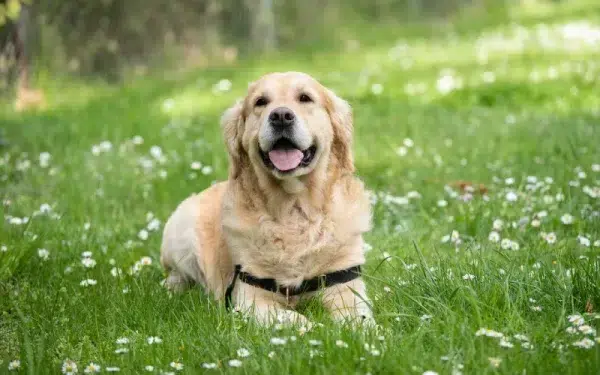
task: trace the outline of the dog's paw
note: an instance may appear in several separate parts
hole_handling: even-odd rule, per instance
[[[278,324],[287,325],[296,325],[302,327],[306,331],[312,329],[312,323],[303,315],[291,310],[281,309],[276,309],[274,316],[274,323]]]
[[[171,292],[177,293],[185,291],[189,288],[190,284],[186,279],[179,275],[173,272],[171,272],[167,278],[162,282],[162,285]]]

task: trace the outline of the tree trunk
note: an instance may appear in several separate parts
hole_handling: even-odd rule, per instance
[[[14,37],[16,57],[17,61],[18,77],[18,87],[24,89],[29,88],[30,82],[30,50],[28,40],[31,21],[31,16],[29,6],[30,5],[22,4],[18,20],[17,19]]]
[[[251,30],[251,39],[255,48],[262,52],[268,52],[274,50],[276,46],[275,19],[273,3],[273,0],[260,0],[254,1],[250,0],[246,2],[247,8],[252,13]]]

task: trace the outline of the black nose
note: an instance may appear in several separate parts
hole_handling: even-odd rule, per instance
[[[295,120],[295,116],[292,110],[286,107],[280,107],[273,110],[269,115],[269,121],[271,125],[276,128],[283,128],[288,127],[294,124]]]

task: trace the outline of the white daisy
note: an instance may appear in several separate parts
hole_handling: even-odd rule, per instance
[[[500,231],[503,229],[504,225],[504,224],[503,220],[499,219],[495,219],[493,222],[493,229],[496,231]]]
[[[77,373],[78,371],[77,364],[73,361],[68,359],[63,362],[61,370],[63,374],[68,375],[72,375]]]
[[[589,247],[591,242],[587,237],[582,236],[578,236],[578,240],[581,246]]]
[[[233,359],[228,361],[228,365],[231,367],[241,367],[243,362],[237,359]]]
[[[93,286],[97,284],[97,281],[93,279],[85,279],[80,282],[80,286],[84,287]]]
[[[573,346],[585,349],[588,349],[593,347],[595,343],[594,341],[586,337],[581,340],[577,341],[572,344]]]
[[[41,248],[43,249],[38,249],[38,257],[45,261],[46,260],[49,258],[49,251],[46,249]]]
[[[206,369],[215,369],[217,368],[217,364],[215,363],[202,363],[202,367]]]
[[[155,336],[151,336],[147,338],[147,343],[150,345],[154,344],[158,344],[162,343],[162,339],[159,337]]]
[[[8,366],[8,370],[11,371],[16,371],[20,369],[21,368],[21,364],[20,360],[13,360],[9,362]]]
[[[101,366],[92,362],[85,367],[84,372],[85,373],[99,373],[101,370]]]
[[[585,321],[584,317],[578,314],[573,314],[575,315],[570,315],[567,317],[569,322],[576,326],[584,325]]]
[[[335,345],[336,343],[336,346],[343,348],[348,348],[348,344],[345,342],[341,340],[336,340]]]
[[[566,225],[570,225],[571,224],[574,222],[574,218],[572,215],[568,214],[565,214],[561,216],[561,222]]]
[[[518,200],[518,195],[514,191],[510,191],[506,193],[505,198],[506,200],[510,202],[514,202]]]
[[[498,232],[494,231],[490,232],[490,233],[488,237],[488,240],[495,243],[499,242],[501,239],[501,238]]]
[[[250,356],[250,351],[248,349],[244,348],[241,348],[237,350],[237,356],[241,358],[244,358]]]
[[[548,244],[552,244],[556,243],[557,239],[557,237],[555,233],[554,232],[550,232],[545,235],[544,238]]]
[[[83,258],[81,261],[82,265],[86,268],[93,268],[96,266],[96,262],[94,259],[90,258]]]
[[[171,367],[177,371],[181,371],[184,367],[183,363],[175,362],[174,361],[170,363],[170,367]]]
[[[270,339],[270,343],[274,345],[284,345],[287,343],[287,339],[285,338],[274,337]]]
[[[513,348],[514,346],[514,344],[513,344],[509,341],[504,338],[503,338],[499,341],[499,345],[504,348]]]
[[[580,325],[578,328],[578,330],[582,333],[586,335],[594,335],[595,337],[596,331],[593,327],[592,327],[588,325]]]
[[[488,357],[488,361],[489,361],[491,366],[495,368],[498,368],[500,365],[502,361],[502,359],[501,358],[493,357]]]

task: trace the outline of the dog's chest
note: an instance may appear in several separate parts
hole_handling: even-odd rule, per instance
[[[234,249],[236,261],[242,263],[247,268],[263,271],[265,277],[278,276],[287,279],[301,279],[313,270],[331,262],[342,245],[342,241],[334,235],[336,223],[333,219],[324,215],[313,215],[309,217],[299,210],[291,209],[279,221],[266,215],[256,217],[253,225],[247,225],[235,235],[234,243],[231,244]]]

